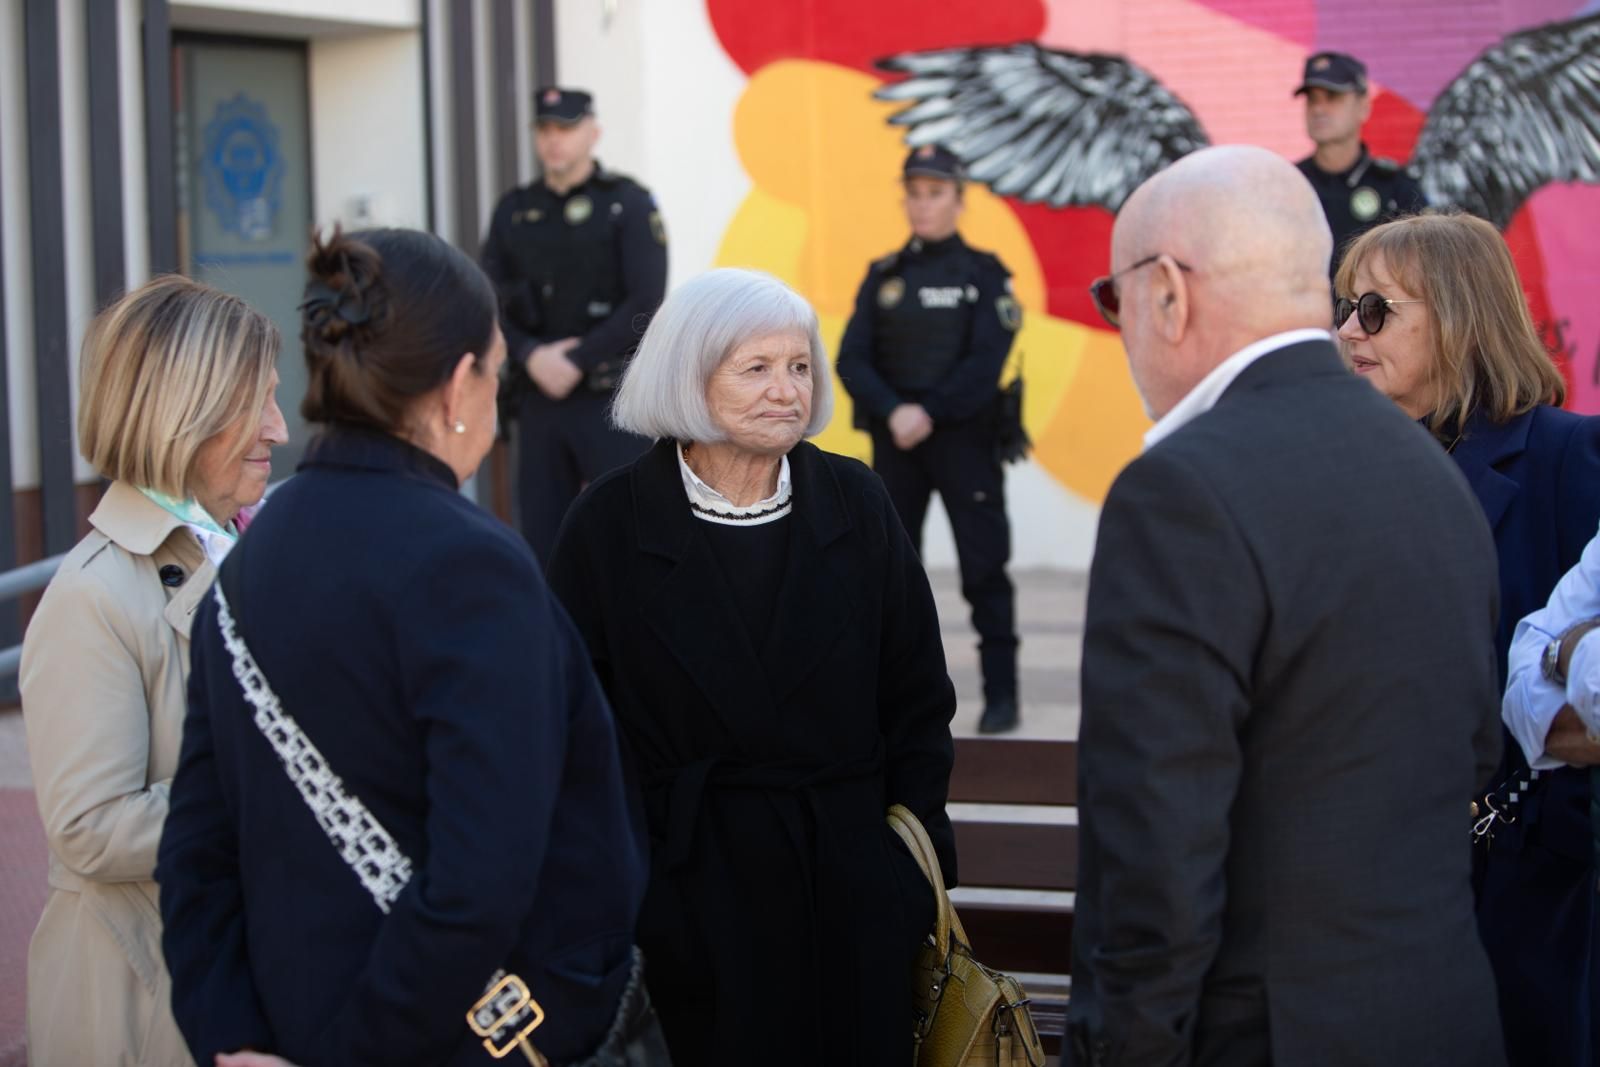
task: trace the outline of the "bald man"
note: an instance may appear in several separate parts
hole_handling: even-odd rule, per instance
[[[1329,336],[1328,228],[1316,196],[1292,165],[1264,150],[1223,146],[1190,155],[1139,188],[1117,216],[1110,276],[1094,288],[1103,312],[1120,327],[1134,381],[1155,424],[1105,500],[1089,585],[1080,728],[1080,862],[1069,1035],[1075,1065],[1504,1065],[1492,978],[1474,926],[1469,880],[1468,799],[1493,771],[1500,748],[1493,638],[1498,599],[1495,549],[1480,508],[1451,461],[1419,427],[1346,371]]]

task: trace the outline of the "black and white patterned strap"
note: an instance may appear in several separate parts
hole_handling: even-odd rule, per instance
[[[283,706],[239,634],[220,580],[213,585],[222,640],[232,658],[233,672],[248,703],[254,708],[254,723],[279,758],[289,778],[348,867],[354,872],[384,915],[411,879],[413,865],[390,833],[360,799],[347,791],[341,779]],[[534,1067],[546,1067],[546,1062],[527,1038],[544,1021],[544,1012],[521,977],[498,970],[489,979],[484,993],[467,1014],[468,1024],[494,1058],[499,1059],[518,1049]]]
[[[220,581],[213,586],[222,641],[232,657],[234,674],[254,712],[254,723],[280,759],[287,775],[338,852],[385,915],[412,877],[412,864],[393,837],[358,797],[351,795],[315,745],[283,707],[238,631]]]

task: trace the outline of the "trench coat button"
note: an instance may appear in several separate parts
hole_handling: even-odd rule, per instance
[[[172,564],[160,566],[158,573],[163,586],[176,588],[182,585],[187,577],[182,567]]]

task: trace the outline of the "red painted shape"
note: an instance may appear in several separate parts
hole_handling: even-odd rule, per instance
[[[1402,162],[1408,161],[1426,118],[1426,114],[1398,94],[1380,89],[1373,97],[1372,113],[1362,132],[1363,139],[1374,155],[1387,157]]]
[[[1556,317],[1545,286],[1545,263],[1532,213],[1525,207],[1518,211],[1504,235],[1527,297],[1532,318],[1546,344],[1551,349],[1571,394],[1573,385],[1570,354],[1557,349],[1563,339],[1558,336]]]
[[[944,0],[936,5],[919,0],[706,0],[707,13],[724,50],[747,75],[774,61],[791,58],[816,59],[877,74],[873,61],[896,53],[1037,39],[1045,29],[1046,13],[1043,0]]]
[[[1041,204],[1025,204],[1007,201],[1029,236],[1041,266],[1047,293],[1047,311],[1051,315],[1104,329],[1104,321],[1095,309],[1087,291],[1088,285],[1097,277],[1109,272],[1111,233],[1114,215],[1100,207],[1051,208]]]

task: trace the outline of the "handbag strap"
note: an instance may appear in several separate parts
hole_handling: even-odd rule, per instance
[[[906,845],[932,887],[936,898],[935,943],[941,958],[948,957],[951,950],[952,933],[957,942],[970,952],[971,944],[946,890],[937,854],[921,823],[905,805],[896,804],[890,807],[887,817],[890,826]]]
[[[253,723],[275,752],[287,776],[342,859],[385,915],[412,876],[412,863],[391,834],[357,796],[347,790],[340,776],[332,770],[322,753],[283,706],[239,632],[220,578],[213,586],[219,631],[244,697],[254,710]]]

